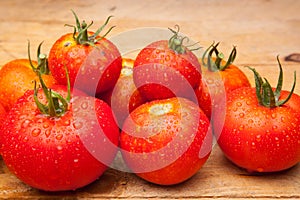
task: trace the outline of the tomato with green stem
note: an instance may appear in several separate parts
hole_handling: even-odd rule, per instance
[[[202,59],[202,81],[199,86],[195,91],[199,105],[207,115],[209,119],[214,118],[212,112],[214,111],[217,115],[223,112],[224,106],[226,100],[226,96],[234,90],[241,87],[251,87],[250,83],[246,75],[235,65],[233,63],[236,57],[237,52],[236,47],[233,48],[229,56],[227,61],[224,60],[224,54],[217,49],[219,43],[213,44],[204,52]],[[215,54],[215,57],[212,55]]]
[[[23,182],[37,189],[48,191],[53,191],[74,190],[78,188],[83,187],[99,178],[105,171],[116,155],[119,138],[119,130],[110,107],[104,102],[75,89],[71,90],[70,86],[55,85],[50,88],[47,87],[39,74],[39,77],[42,88],[38,88],[36,83],[34,90],[29,90],[16,102],[6,118],[3,125],[0,130],[0,153],[9,170]]]
[[[169,40],[162,40],[153,42],[142,49],[137,56],[134,63],[133,74],[134,83],[135,83],[142,96],[148,100],[163,99],[176,96],[189,97],[194,95],[194,89],[198,87],[201,81],[201,66],[196,56],[184,43],[184,40],[188,38],[179,35],[179,26],[176,26],[177,31],[170,29],[173,35]]]
[[[299,110],[300,95],[293,93],[296,82],[296,72],[294,78],[294,83],[291,92],[282,90],[283,74],[281,65],[277,56],[280,69],[279,79],[276,88],[272,88],[267,79],[261,77],[255,69],[250,68],[254,73],[256,88],[246,87],[240,88],[233,91],[228,95],[226,107],[225,121],[220,135],[218,139],[218,143],[227,158],[237,165],[251,172],[274,172],[287,169],[297,164],[300,160],[300,108]]]
[[[109,40],[106,37],[113,27],[111,27],[102,37],[100,34],[110,20],[111,16],[107,18],[105,22],[96,32],[88,31],[93,22],[88,25],[85,21],[80,22],[76,14],[72,11],[75,17],[76,22],[76,26],[68,25],[69,26],[74,27],[74,32],[62,35],[52,46],[49,53],[49,68],[57,82],[60,84],[67,85],[64,67],[66,66],[69,72],[70,81],[72,86],[84,91],[89,94],[93,95],[107,91],[113,88],[119,77],[122,66],[122,61],[120,53],[117,47]]]

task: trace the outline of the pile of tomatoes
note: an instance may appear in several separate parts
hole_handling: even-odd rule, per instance
[[[28,185],[46,191],[74,190],[87,185],[101,176],[114,160],[119,151],[127,167],[138,176],[150,182],[162,185],[173,185],[187,180],[200,170],[210,156],[214,137],[227,158],[240,167],[252,172],[273,172],[287,169],[297,164],[300,160],[300,96],[294,93],[296,78],[291,92],[282,90],[282,69],[278,58],[280,70],[279,79],[276,88],[272,88],[267,80],[261,77],[255,69],[249,67],[249,73],[253,72],[256,85],[252,88],[246,76],[237,66],[232,64],[236,55],[235,46],[226,62],[217,48],[218,44],[212,44],[200,59],[183,42],[185,38],[179,35],[179,26],[174,27],[178,30],[169,29],[173,35],[169,40],[155,41],[142,49],[134,60],[122,57],[116,45],[106,38],[111,28],[104,34],[100,34],[109,22],[110,16],[101,27],[94,32],[88,30],[92,24],[81,22],[73,11],[76,21],[73,33],[68,33],[62,36],[53,44],[48,55],[41,53],[41,43],[38,48],[36,59],[32,61],[28,47],[29,58],[12,60],[0,68],[0,153],[9,170]]]

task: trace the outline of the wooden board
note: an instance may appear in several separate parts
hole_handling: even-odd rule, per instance
[[[284,81],[284,89],[289,89],[292,85],[292,76],[294,71],[298,71],[296,76],[300,81],[300,62],[284,62],[284,57],[294,53],[300,53],[300,16],[299,12],[300,1],[287,0],[283,1],[277,0],[228,0],[224,1],[212,0],[208,1],[198,0],[175,1],[169,0],[162,1],[154,0],[139,1],[135,0],[112,0],[108,1],[98,0],[72,1],[48,0],[44,1],[34,0],[2,0],[0,4],[0,66],[13,59],[27,57],[27,40],[31,41],[32,55],[38,44],[44,40],[43,52],[47,53],[56,39],[67,31],[73,31],[68,27],[64,27],[64,24],[73,24],[74,20],[70,10],[75,10],[81,19],[94,20],[94,28],[99,27],[109,15],[115,15],[110,24],[116,26],[111,33],[110,37],[140,28],[147,27],[167,28],[179,24],[183,33],[195,41],[199,41],[201,46],[206,48],[214,41],[221,41],[220,49],[228,55],[233,45],[237,45],[238,53],[236,63],[247,75],[253,84],[252,74],[242,66],[249,65],[254,67],[263,75],[270,79],[271,84],[275,84],[278,74],[276,56],[280,55],[285,74]],[[20,182],[16,177],[9,173],[2,160],[0,162],[0,198],[67,198],[142,199],[198,198],[207,199],[212,198],[225,199],[229,198],[240,199],[250,198],[269,199],[300,199],[300,166],[298,165],[289,170],[279,173],[260,176],[253,176],[238,168],[225,159],[220,150],[216,145],[211,156],[206,164],[193,178],[182,184],[170,187],[164,187],[151,184],[144,181],[132,174],[110,169],[98,180],[90,185],[77,191],[58,193],[48,193],[36,190]],[[132,40],[125,41],[122,45],[132,45]],[[296,93],[300,94],[300,88],[299,83],[296,87]]]

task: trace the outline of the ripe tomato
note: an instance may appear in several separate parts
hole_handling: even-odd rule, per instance
[[[271,172],[285,170],[297,164],[300,160],[300,110],[299,108],[300,96],[290,93],[286,91],[281,91],[282,77],[280,78],[276,89],[272,89],[268,82],[263,80],[253,68],[255,74],[256,84],[256,88],[245,87],[234,90],[228,95],[226,108],[225,121],[218,143],[224,153],[232,162],[241,167],[246,169],[251,172]],[[288,95],[291,95],[288,101],[284,102]],[[282,70],[280,66],[280,72],[282,75]]]
[[[196,104],[189,100],[182,98],[173,97],[168,99],[156,100],[143,104],[134,110],[125,121],[121,134],[120,141],[121,152],[126,163],[129,168],[140,177],[150,182],[162,185],[173,185],[185,181],[191,177],[201,168],[208,158],[210,154],[212,146],[212,136],[209,121],[203,112]]]
[[[206,51],[210,51],[207,59],[209,62],[205,62],[205,58],[206,53],[204,53],[202,61],[202,66],[204,66],[202,69],[202,81],[199,86],[195,91],[199,105],[207,115],[209,119],[211,119],[213,110],[218,113],[221,112],[220,108],[216,108],[225,103],[227,95],[234,90],[241,87],[251,87],[250,82],[246,76],[236,65],[232,64],[236,56],[236,47],[234,47],[231,53],[227,62],[223,60],[223,54],[218,51],[217,47],[219,43],[215,45],[211,45]],[[217,57],[215,58],[211,58],[211,54],[215,53]]]
[[[112,89],[117,81],[122,67],[122,61],[120,53],[116,46],[112,42],[105,38],[106,34],[102,36],[98,35],[108,22],[110,17],[107,20],[104,25],[95,32],[88,31],[87,29],[91,25],[87,25],[84,21],[80,24],[75,13],[74,13],[76,20],[75,33],[68,33],[60,37],[52,46],[49,53],[49,68],[55,78],[59,84],[67,85],[67,81],[65,73],[65,66],[67,67],[69,74],[71,85],[93,95]]]
[[[8,112],[17,100],[19,98],[28,90],[32,90],[34,87],[34,81],[38,81],[38,76],[33,70],[29,59],[16,59],[7,63],[1,68],[0,73],[0,102]],[[46,85],[50,87],[56,83],[56,82],[51,73],[42,75]],[[39,66],[37,61],[32,61],[32,63],[35,67]]]
[[[142,96],[149,100],[162,99],[176,96],[189,97],[194,94],[194,89],[196,89],[201,81],[201,66],[196,56],[186,47],[182,44],[183,38],[178,35],[178,31],[171,30],[175,34],[168,40],[164,40],[153,42],[141,50],[137,56],[134,63],[134,72],[133,77],[136,85]]]
[[[67,103],[66,99],[62,100],[68,93],[65,86],[52,86],[52,94],[47,88],[47,95],[52,96],[52,100],[46,97],[42,89],[36,90],[28,90],[16,103],[8,115],[0,132],[0,151],[3,159],[10,171],[14,174],[21,180],[32,187],[48,191],[74,190],[92,182],[102,175],[114,158],[117,150],[119,131],[110,108],[105,102],[78,92]],[[38,100],[38,104],[41,111],[37,106],[35,100]],[[48,102],[55,102],[52,104]],[[47,101],[49,106],[46,105]]]
[[[131,112],[140,105],[146,101],[140,94],[135,85],[133,81],[133,66],[134,60],[127,58],[122,58],[122,68],[120,76],[113,90],[107,92],[99,95],[99,98],[102,99],[110,105],[117,119],[120,129],[122,126],[124,121]]]

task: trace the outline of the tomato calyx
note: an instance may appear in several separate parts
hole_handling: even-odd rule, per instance
[[[68,94],[66,98],[63,97],[58,93],[47,87],[42,78],[42,77],[41,73],[38,74],[40,83],[44,94],[47,100],[46,104],[41,103],[39,100],[37,94],[38,96],[39,87],[37,87],[37,84],[35,80],[34,89],[34,99],[37,106],[41,113],[47,115],[45,116],[54,117],[60,117],[65,114],[68,110],[68,106],[71,98],[71,94],[70,83],[68,72],[66,67],[67,86],[67,90]]]
[[[279,60],[279,56],[277,56],[278,65],[280,70],[277,85],[275,91],[272,88],[269,82],[266,78],[262,78],[259,74],[255,69],[248,66],[247,67],[251,70],[253,71],[255,80],[256,90],[256,94],[259,104],[266,107],[271,108],[273,108],[281,106],[288,102],[292,95],[294,91],[296,83],[296,72],[294,72],[294,82],[291,90],[289,94],[286,99],[280,100],[280,95],[282,90],[283,78],[283,72],[281,64]]]
[[[42,53],[41,52],[41,47],[43,42],[40,43],[37,50],[37,59],[38,65],[35,67],[32,62],[32,60],[30,54],[30,43],[28,40],[28,59],[31,67],[34,72],[38,75],[38,74],[42,74],[49,75],[50,73],[49,67],[48,66],[48,62],[47,55]]]
[[[209,70],[213,72],[218,71],[223,71],[234,62],[237,53],[236,46],[233,46],[233,48],[226,63],[223,65],[222,66],[222,62],[224,59],[224,55],[221,51],[220,53],[217,48],[219,44],[219,42],[216,44],[214,44],[214,43],[209,46],[203,54],[202,58],[202,62],[204,66],[206,66]],[[216,59],[214,61],[212,58],[213,53],[215,53],[215,55]],[[206,56],[207,54],[207,58],[206,60]],[[207,63],[206,61],[207,59]]]
[[[189,46],[185,46],[183,44],[184,40],[187,40],[188,42],[189,38],[187,37],[183,37],[179,35],[178,34],[180,29],[179,25],[175,25],[175,28],[178,30],[174,30],[170,28],[167,28],[174,34],[168,41],[168,47],[174,51],[179,54],[184,54],[186,52],[186,48],[190,47],[191,46],[193,46],[198,43],[196,43]],[[193,49],[189,49],[190,51],[194,51],[199,49],[202,47],[200,47]]]
[[[76,21],[76,25],[73,25],[65,24],[65,26],[74,27],[73,38],[76,42],[78,44],[90,46],[95,46],[95,42],[96,43],[106,37],[107,35],[115,26],[110,27],[109,29],[103,36],[99,37],[98,37],[100,33],[105,27],[113,16],[109,16],[106,20],[104,24],[93,34],[89,36],[88,33],[88,28],[92,27],[93,21],[89,24],[88,24],[83,20],[81,24],[79,20],[79,19],[75,12],[72,10],[71,10],[74,16]]]

